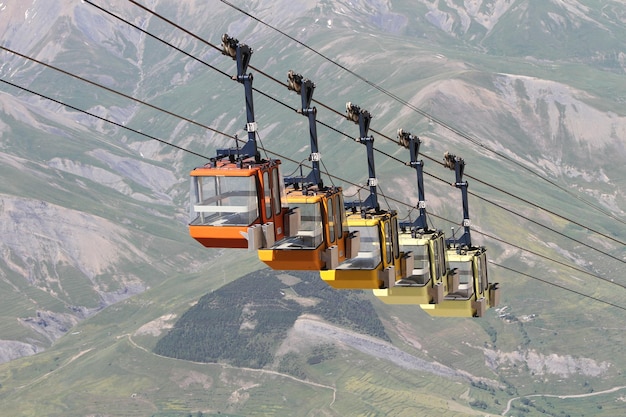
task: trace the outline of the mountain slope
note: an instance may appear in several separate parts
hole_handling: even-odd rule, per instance
[[[124,415],[145,415],[219,411],[248,415],[256,409],[279,414],[303,401],[302,416],[322,397],[326,415],[391,413],[410,403],[412,415],[467,413],[502,413],[507,400],[529,394],[582,394],[624,386],[621,310],[601,302],[622,306],[624,278],[624,159],[625,155],[624,12],[622,2],[560,1],[404,1],[236,2],[238,6],[301,41],[369,81],[361,79],[222,2],[208,6],[162,0],[145,5],[216,45],[225,32],[254,47],[255,105],[263,146],[282,155],[286,174],[308,157],[306,120],[293,111],[300,99],[260,71],[282,81],[290,68],[316,81],[320,147],[324,163],[351,197],[358,191],[341,180],[363,184],[367,175],[364,149],[352,140],[358,129],[340,117],[348,100],[372,112],[377,170],[382,194],[415,205],[414,173],[387,155],[406,162],[407,152],[390,142],[399,126],[421,136],[426,166],[427,207],[434,225],[447,231],[461,220],[458,191],[449,185],[454,176],[436,163],[447,150],[466,159],[474,240],[489,249],[491,278],[503,285],[503,309],[480,321],[430,319],[417,309],[373,304],[396,349],[501,384],[497,390],[411,371],[349,345],[339,337],[327,341],[331,359],[310,365],[307,359],[321,352],[288,350],[285,368],[303,368],[310,378],[285,400],[271,368],[253,371],[165,359],[150,353],[160,336],[138,331],[164,321],[169,327],[205,294],[262,266],[252,256],[241,262],[242,253],[203,249],[186,235],[187,172],[205,160],[118,126],[126,126],[207,156],[232,142],[218,134],[3,51],[0,78],[118,123],[112,124],[4,83],[0,84],[0,315],[0,354],[1,396],[19,414],[41,414],[54,404],[56,416],[82,409],[97,394],[88,412]],[[224,75],[87,4],[65,1],[47,4],[32,2],[0,6],[0,37],[2,45],[225,132],[241,134],[245,118],[242,86],[232,81],[234,61],[128,2],[112,1],[102,6],[211,64]],[[562,410],[613,415],[621,393],[591,396],[581,408],[560,402],[552,413]],[[304,338],[307,317],[298,317],[288,333],[307,342],[320,336],[311,330]],[[396,101],[372,83],[428,113],[429,117]],[[518,402],[517,414],[540,415],[539,409]],[[405,218],[412,207],[385,200]],[[221,388],[204,404],[208,387]],[[618,220],[582,202],[581,198],[598,206]]]
[[[38,97],[27,95],[12,86],[0,93],[2,168],[1,200],[2,260],[1,274],[5,288],[2,316],[15,319],[2,321],[2,355],[10,359],[47,348],[79,321],[116,302],[144,291],[170,274],[194,270],[205,261],[192,261],[207,254],[184,235],[185,214],[174,200],[183,179],[165,163],[169,150],[161,157],[162,147],[116,135],[118,131],[114,126]],[[5,8],[3,26],[8,46],[26,48],[43,60],[65,59],[106,84],[114,79],[107,73],[119,63],[134,77],[124,77],[124,71],[118,73],[121,88],[137,83],[136,65],[121,57],[117,58],[115,48],[94,59],[84,56],[76,61],[76,29],[70,18],[79,19],[79,29],[89,22],[80,20],[88,9],[72,7],[68,3],[47,9],[33,8],[26,10]],[[28,85],[35,90],[119,122],[129,119],[137,111],[133,103],[107,107],[112,102],[77,83],[59,82],[59,74],[12,56],[4,62],[2,74],[16,84]],[[17,24],[22,17],[33,25],[42,25],[41,39],[30,38],[21,32],[26,26]],[[100,57],[106,57],[109,66],[102,66]],[[79,47],[95,56],[97,51]],[[103,33],[99,42],[111,35]]]
[[[305,314],[319,316],[324,320],[351,328],[357,331],[389,341],[382,325],[370,303],[356,293],[335,291],[319,279],[318,273],[294,271],[290,275],[265,269],[242,277],[203,297],[177,321],[174,327],[155,346],[156,354],[199,362],[221,362],[243,367],[262,368],[277,360],[277,351],[298,318]],[[249,288],[255,288],[255,292],[249,292]]]

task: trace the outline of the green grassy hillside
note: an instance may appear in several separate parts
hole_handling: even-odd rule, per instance
[[[409,153],[392,142],[399,126],[421,137],[427,173],[426,194],[431,223],[447,232],[461,221],[458,190],[451,187],[452,173],[437,164],[445,150],[465,158],[474,240],[488,248],[491,280],[502,283],[502,306],[481,320],[432,319],[417,307],[383,305],[367,293],[336,293],[315,280],[298,282],[266,272],[252,253],[203,249],[186,234],[188,172],[206,160],[118,126],[126,126],[205,156],[233,143],[217,133],[3,51],[0,78],[118,123],[114,125],[4,83],[0,84],[0,357],[0,398],[6,415],[47,416],[330,415],[495,415],[614,416],[620,413],[625,398],[623,317],[624,267],[624,138],[626,134],[623,5],[616,1],[390,1],[320,1],[316,2],[236,2],[238,6],[324,54],[328,60],[223,2],[207,5],[166,1],[148,6],[215,45],[225,32],[252,46],[256,117],[263,148],[282,154],[286,174],[309,156],[306,120],[294,111],[301,99],[278,83],[290,68],[315,81],[320,148],[325,166],[352,199],[367,175],[364,147],[352,141],[359,131],[342,117],[346,100],[372,112],[381,201],[405,217],[417,201],[413,171],[406,168]],[[85,2],[30,2],[0,6],[0,44],[228,134],[244,135],[243,87],[230,79],[235,63],[198,38],[191,37],[127,1],[107,3],[109,10],[205,62],[198,62]],[[185,360],[162,356],[190,347],[214,351]],[[270,331],[254,333],[264,323]]]
[[[200,275],[172,277],[142,294],[118,303],[76,326],[48,351],[3,365],[0,371],[3,410],[12,415],[82,416],[92,415],[181,416],[200,412],[204,415],[380,415],[499,415],[512,398],[513,412],[533,416],[545,409],[558,416],[562,410],[572,415],[613,415],[619,408],[620,391],[601,393],[623,381],[614,353],[610,365],[596,376],[592,375],[594,367],[601,368],[602,351],[586,352],[595,360],[582,361],[580,356],[542,358],[541,351],[558,352],[562,340],[576,340],[570,332],[585,333],[584,339],[594,338],[589,325],[576,321],[563,327],[559,334],[546,334],[552,318],[541,314],[532,320],[517,315],[511,306],[505,320],[491,315],[483,320],[432,319],[418,309],[385,306],[370,297],[391,339],[390,343],[302,317],[280,344],[279,359],[256,369],[229,365],[227,360],[209,364],[164,357],[153,353],[159,342],[171,328],[171,336],[189,313],[202,306],[203,300],[196,304],[199,293],[221,294],[226,270],[235,277],[260,267],[254,257],[247,257],[234,268],[233,257],[227,256]],[[266,288],[265,281],[245,279],[228,284],[226,288],[247,288],[253,292]],[[585,398],[584,405],[574,399],[527,397],[531,403],[517,397],[544,393],[552,395],[598,394]],[[569,353],[585,353],[588,345],[568,348]],[[600,330],[608,338],[617,336],[616,331],[607,328]],[[206,333],[217,335],[211,323],[205,322]],[[527,344],[528,350],[508,346],[519,342]],[[545,346],[551,339],[555,345],[549,349]],[[291,290],[285,285],[285,299]],[[527,362],[520,361],[525,354]]]

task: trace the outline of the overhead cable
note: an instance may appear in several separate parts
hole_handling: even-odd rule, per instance
[[[175,148],[182,151],[207,159],[210,159],[205,156],[176,145],[169,142],[108,119],[94,114],[83,109],[68,104],[43,94],[0,78],[0,81],[15,88],[17,88],[71,109],[112,124],[121,128],[132,132]],[[491,262],[495,265],[521,275],[544,282],[550,285],[575,293],[579,295],[617,308],[624,309],[623,307],[600,299],[596,297],[590,296],[563,286],[547,281],[541,279],[506,266]],[[271,151],[267,152],[289,161],[291,159]],[[349,183],[349,182],[335,176],[332,176],[337,179]],[[402,202],[400,203],[407,204]]]
[[[487,186],[495,189],[536,208],[567,221],[595,234],[619,244],[626,246],[626,242],[620,240],[607,234],[594,229],[579,222],[547,209],[537,204],[506,191],[487,182],[474,177],[470,175],[465,176]],[[219,47],[188,30],[158,13],[133,0],[128,0],[130,2],[196,39],[213,48],[221,50]],[[171,46],[177,50],[180,50],[168,42],[129,22],[128,23],[132,26],[165,44]],[[288,86],[283,82],[250,65],[251,68],[270,79],[286,87]],[[278,103],[290,108],[289,106],[277,99],[253,87],[253,90]],[[353,137],[319,120],[319,124],[333,130],[338,133],[350,138]],[[314,99],[312,101],[337,114],[345,118],[344,114]],[[374,150],[385,155],[387,157],[396,161],[404,164],[404,162],[397,158],[374,147]],[[383,134],[371,128],[371,131],[386,139],[398,144],[398,142]],[[121,21],[127,22],[125,19],[97,6],[95,6]],[[424,157],[438,164],[443,165],[443,163],[427,155],[421,154]],[[626,263],[624,260],[601,251],[600,252],[621,262]],[[598,249],[580,242],[566,235],[560,234],[587,246],[594,250],[599,251]],[[206,64],[204,61],[185,52],[185,54],[202,63]],[[547,226],[537,222],[533,221],[537,224],[549,230],[559,233]],[[512,212],[521,217],[525,217],[514,212]],[[92,4],[89,0],[85,0],[87,3]],[[426,172],[426,175],[433,176]],[[470,192],[469,195],[476,195]],[[214,68],[210,64],[209,67]]]
[[[539,281],[544,283],[578,295],[622,310],[626,310],[626,307],[621,306],[601,299],[593,296],[588,295],[565,286],[557,284],[553,282],[542,279],[512,268],[491,261],[488,262],[493,265],[532,279]]]
[[[303,42],[298,40],[285,32],[269,24],[261,19],[226,0],[219,0],[224,4],[288,38],[329,62],[354,76],[382,93],[395,100],[431,121],[441,126],[447,130],[500,157],[526,171],[575,198],[605,215],[623,224],[626,224],[625,220],[619,218],[612,213],[600,207],[563,187],[554,181],[538,173],[527,166],[506,155],[487,146],[481,141],[437,118],[377,84],[369,80],[352,70],[314,49]],[[138,3],[133,0],[128,0],[136,5]]]
[[[75,78],[123,97],[193,124],[233,139],[244,142],[235,136],[229,135],[219,130],[210,127],[167,110],[107,87],[51,65],[22,54],[16,52],[6,47],[0,45],[0,48],[8,52],[14,53],[22,58],[30,60],[51,69],[59,71],[64,74]],[[171,143],[102,117],[68,104],[34,91],[17,85],[8,81],[0,80],[10,85],[59,104],[131,131],[170,146],[206,159],[210,158]],[[624,287],[622,285],[606,279],[591,273],[529,250],[523,248],[519,246],[479,231],[475,231],[489,238],[525,251],[548,260],[573,269],[577,271],[619,286]],[[302,161],[298,162],[290,158],[265,149],[261,147],[263,150],[281,158],[297,164],[306,166]],[[357,187],[362,190],[364,187],[333,175],[326,172],[328,176]],[[411,207],[406,202],[390,197],[388,199],[400,204]],[[452,223],[454,222],[432,213],[433,216]],[[383,193],[383,197],[388,198]]]

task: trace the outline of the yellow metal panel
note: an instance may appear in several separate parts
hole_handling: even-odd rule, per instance
[[[332,287],[338,289],[377,289],[382,286],[382,282],[379,278],[379,268],[372,270],[336,270],[320,271],[320,278]]]
[[[438,304],[421,304],[420,307],[428,314],[435,317],[474,317],[476,310],[472,306],[472,300],[446,300]]]
[[[447,255],[448,262],[472,262],[474,257],[473,254],[458,254],[456,250],[454,249],[448,249],[446,252],[446,257]]]
[[[313,204],[324,200],[325,194],[313,194],[303,195],[302,190],[291,190],[287,189],[287,202],[290,204]]]
[[[409,305],[407,304],[417,305],[430,302],[431,297],[427,286],[417,287],[403,287],[397,286],[392,288],[382,289],[374,289],[373,292],[376,297],[386,304],[396,304]]]
[[[348,223],[348,227],[353,226],[378,226],[381,222],[381,218],[362,218],[360,214],[350,214],[347,218]]]
[[[401,232],[399,235],[399,243],[401,247],[406,246],[418,246],[427,245],[430,239],[431,238],[417,237],[412,237],[410,233]]]

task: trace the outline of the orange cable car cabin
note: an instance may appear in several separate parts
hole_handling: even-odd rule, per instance
[[[336,268],[349,252],[350,244],[348,229],[344,214],[343,201],[340,189],[331,190],[326,192],[309,189],[297,190],[287,187],[287,196],[290,212],[288,219],[295,217],[295,221],[287,220],[290,228],[294,228],[295,232],[272,246],[258,251],[260,260],[272,268],[278,270],[323,270]]]
[[[360,135],[359,142],[366,145],[368,161],[370,194],[364,203],[356,202],[346,203],[346,210],[352,210],[347,216],[348,230],[358,236],[358,246],[354,244],[351,250],[355,256],[345,260],[334,270],[320,271],[321,279],[333,288],[342,289],[372,289],[387,288],[394,285],[397,280],[406,275],[406,260],[399,249],[397,212],[390,210],[381,210],[378,204],[376,186],[377,188],[373,155],[373,137],[367,136],[371,117],[370,113],[348,102],[346,108],[348,119],[358,124],[360,129]]]
[[[316,125],[316,108],[311,106],[315,84],[307,79],[303,79],[302,75],[289,71],[288,76],[288,88],[300,94],[303,107],[297,112],[309,118],[311,153],[309,159],[312,163],[312,170],[307,176],[291,177],[285,178],[287,202],[290,210],[287,216],[288,230],[286,237],[276,242],[273,246],[260,249],[258,253],[260,260],[273,269],[280,270],[321,270],[334,269],[349,256],[350,243],[355,237],[348,232],[341,187],[324,186],[319,167],[321,158],[318,149]]]
[[[235,148],[218,150],[217,155],[207,164],[191,171],[190,210],[189,232],[191,236],[204,246],[212,248],[246,248],[255,250],[260,247],[269,246],[284,237],[284,218],[287,211],[283,180],[280,169],[280,160],[262,159],[257,149],[255,136],[257,127],[254,117],[252,94],[252,74],[245,74],[252,52],[251,48],[224,34],[222,38],[223,53],[235,59],[237,63],[237,76],[233,78],[244,85],[246,103],[248,140],[242,148]]]

